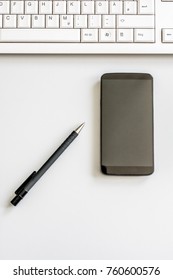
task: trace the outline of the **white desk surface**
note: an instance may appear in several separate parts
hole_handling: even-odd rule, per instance
[[[173,259],[173,106],[173,56],[97,56],[91,55],[83,56],[59,55],[45,56],[7,56],[0,56],[0,127],[1,131],[0,150],[0,259],[152,259]],[[155,173],[147,177],[110,177],[101,174],[99,164],[99,130],[100,121],[99,112],[100,78],[102,74],[108,72],[150,72],[154,78],[155,126]],[[38,169],[49,156],[68,135],[75,128],[83,121],[87,123],[80,135],[64,154],[55,163],[17,207],[10,206],[9,202],[12,198],[16,189],[33,171]]]

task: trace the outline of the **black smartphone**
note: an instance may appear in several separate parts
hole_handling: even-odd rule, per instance
[[[148,175],[154,173],[154,146],[153,123],[153,79],[150,74],[138,73],[111,73],[109,74],[104,74],[101,78],[101,169],[104,174],[117,175]]]

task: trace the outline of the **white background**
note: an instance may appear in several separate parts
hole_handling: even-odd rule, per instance
[[[173,56],[108,56],[104,55],[68,56],[34,56],[0,56],[0,129],[1,133],[0,144],[0,259],[169,259],[173,258],[173,133]],[[107,72],[147,72],[153,75],[154,81],[155,137],[155,173],[147,177],[124,177],[106,176],[101,174],[99,165],[100,133],[99,101],[100,97],[100,76]],[[86,124],[80,135],[69,148],[56,162],[17,207],[10,206],[10,202],[16,189],[33,171],[38,169],[63,140],[84,120]]]

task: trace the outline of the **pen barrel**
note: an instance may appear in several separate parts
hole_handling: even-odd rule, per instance
[[[66,149],[73,141],[78,135],[79,134],[74,131],[73,131],[60,146],[50,157],[42,166],[36,173],[34,176],[34,177],[31,182],[25,188],[28,192],[32,187],[43,175],[57,159]]]

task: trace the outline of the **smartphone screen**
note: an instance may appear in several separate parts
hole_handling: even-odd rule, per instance
[[[101,169],[103,173],[113,175],[148,175],[154,172],[153,133],[153,77],[149,74],[117,73],[114,74],[104,74],[101,79]]]

